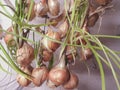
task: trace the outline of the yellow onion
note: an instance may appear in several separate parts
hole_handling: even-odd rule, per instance
[[[16,78],[17,82],[22,86],[24,87],[28,86],[31,82],[30,80],[19,74],[18,74]],[[30,66],[26,66],[28,67],[21,67],[21,70],[30,75],[31,75],[33,68]]]
[[[112,1],[113,0],[95,0],[98,5],[106,5]]]
[[[60,5],[59,0],[48,0],[48,5],[50,14],[54,16],[58,15],[60,11]]]
[[[46,66],[41,66],[37,68],[35,68],[33,69],[32,74],[33,77],[32,82],[37,86],[43,85],[41,84],[47,79],[49,71],[48,70]]]
[[[67,60],[69,63],[73,63],[77,53],[76,52],[75,48],[72,46],[67,46],[66,49],[66,56]]]
[[[59,64],[58,64],[50,70],[48,77],[48,80],[47,85],[52,88],[56,87],[65,83],[69,80],[70,76],[69,70],[68,69],[65,64],[65,55],[63,55],[60,60]]]
[[[75,89],[78,85],[79,81],[77,75],[73,73],[70,73],[70,78],[68,82],[63,85],[64,88],[67,89]]]
[[[29,20],[31,21],[32,20],[35,18],[35,9],[34,11],[35,2],[33,0],[33,5],[30,16]],[[30,7],[30,5],[32,1],[31,0],[27,0],[26,2],[25,13],[26,14],[28,15]]]
[[[46,62],[51,60],[51,59],[53,55],[54,54],[46,50],[44,50],[43,53],[43,58],[42,56],[43,59],[42,60]]]
[[[90,48],[86,48],[82,50],[81,51],[81,59],[83,60],[87,60],[91,58],[93,54]]]
[[[22,47],[17,50],[17,63],[21,65],[22,66],[26,66],[30,64],[34,58],[34,51],[33,47],[29,45],[29,44],[25,42]]]
[[[53,52],[61,45],[58,43],[50,40],[46,37],[44,37],[42,40],[43,47],[49,51],[49,52]],[[60,41],[61,39],[60,34],[57,32],[55,32],[50,29],[49,29],[46,35],[47,36],[50,38]]]
[[[8,33],[7,32],[4,38],[5,43],[9,46],[11,46],[15,45],[15,41],[13,35]],[[8,28],[7,31],[12,33],[13,31],[13,27],[12,26]]]
[[[46,0],[41,0],[41,1],[35,4],[34,9],[37,17],[38,16],[43,16],[47,14],[48,10],[48,6]]]
[[[61,38],[65,37],[67,33],[69,27],[67,19],[59,26],[59,32],[61,36]]]

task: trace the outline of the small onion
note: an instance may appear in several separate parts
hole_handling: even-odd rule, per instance
[[[64,12],[60,14],[60,15],[55,18],[51,18],[50,17],[49,22],[53,23],[50,25],[54,26],[59,25],[57,24],[65,18],[65,10]]]
[[[42,85],[43,82],[47,79],[49,71],[48,70],[46,66],[43,66],[33,69],[32,73],[33,79],[34,80],[32,80],[35,85],[38,86]]]
[[[60,11],[60,5],[59,0],[48,0],[48,5],[50,14],[54,16],[58,15]]]
[[[60,45],[60,44],[50,40],[48,38],[44,37],[42,40],[43,47],[49,51],[50,52],[54,52]],[[46,35],[47,36],[50,38],[60,41],[61,39],[60,34],[57,32],[55,32],[50,29],[49,29]]]
[[[17,81],[20,85],[24,87],[28,86],[31,82],[30,80],[19,74],[18,74],[16,78]],[[21,67],[21,71],[22,70],[26,73],[30,75],[31,75],[33,68],[30,66],[26,66],[28,67]]]
[[[56,87],[65,83],[69,80],[70,74],[68,69],[65,64],[65,55],[63,55],[60,60],[60,63],[51,69],[49,73],[47,85],[52,88]]]
[[[77,75],[73,73],[70,73],[70,80],[62,86],[66,89],[75,89],[78,85],[79,81]]]
[[[110,3],[112,0],[95,0],[98,5],[103,5],[104,6]]]
[[[48,62],[46,61],[50,61],[53,55],[54,54],[46,50],[44,50],[43,53],[43,61]]]
[[[65,36],[67,33],[69,26],[67,19],[59,26],[59,32],[61,36],[61,38],[65,37]]]
[[[14,38],[12,34],[6,33],[5,37],[4,38],[5,43],[9,46],[14,46],[15,44]],[[8,28],[7,31],[9,32],[13,32],[13,27],[12,26]]]
[[[93,54],[90,48],[85,48],[85,49],[81,51],[81,59],[83,60],[87,60],[91,58]]]
[[[30,64],[34,58],[34,51],[33,47],[28,44],[29,43],[24,43],[22,47],[21,48],[17,50],[17,63],[21,65],[22,66],[26,66]]]
[[[41,1],[35,4],[34,9],[37,17],[38,16],[43,16],[47,14],[48,10],[48,6],[46,0],[41,0]]]
[[[67,46],[66,49],[66,56],[67,60],[69,63],[73,63],[77,53],[76,54],[76,49],[72,46]]]
[[[25,13],[26,14],[28,15],[30,7],[30,5],[32,1],[31,0],[27,0],[26,2]],[[29,19],[30,21],[34,19],[35,17],[35,9],[34,11],[35,2],[33,0],[33,6],[31,12],[30,18]]]

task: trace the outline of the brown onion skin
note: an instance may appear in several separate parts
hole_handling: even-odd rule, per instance
[[[95,0],[95,2],[99,5],[103,5],[104,6],[110,3],[112,0]]]
[[[54,83],[56,87],[57,86],[61,85],[65,83],[69,80],[69,70],[67,68],[63,68],[55,67],[54,69],[53,67],[51,71],[50,69],[49,76],[50,77],[48,77],[50,81]]]
[[[9,34],[7,32],[4,38],[4,40],[6,44],[11,46],[12,44],[12,46],[15,45],[15,42],[13,42],[14,40],[14,38],[12,34]],[[7,31],[9,32],[13,32],[13,27],[12,26],[8,28]]]
[[[70,78],[68,82],[63,85],[64,88],[67,89],[73,89],[77,87],[79,82],[79,80],[76,74],[72,73],[70,73]]]
[[[47,1],[45,0],[41,0],[41,1],[35,4],[34,8],[36,16],[41,16],[41,17],[45,15],[46,15],[49,10],[48,8]]]
[[[32,82],[23,76],[19,74],[18,74],[16,78],[17,82],[22,86],[25,87],[27,86]],[[22,70],[26,73],[30,75],[31,75],[33,68],[30,66],[26,66],[28,67],[22,67],[21,70]]]
[[[31,13],[29,20],[31,21],[32,20],[36,17],[34,8],[35,4],[34,0],[33,2],[33,5]],[[25,14],[28,14],[30,8],[31,0],[27,0],[26,3],[27,4],[25,8]]]
[[[81,59],[83,60],[87,60],[91,58],[93,54],[90,48],[85,48],[85,49],[81,51],[81,57],[82,55]]]
[[[59,27],[59,32],[61,36],[61,38],[64,38],[66,36],[69,26],[67,19],[65,20],[64,21]]]
[[[48,0],[48,5],[50,14],[54,16],[58,15],[60,11],[60,5],[59,0]]]
[[[43,55],[42,58],[43,56],[43,61],[46,62],[50,61],[53,55],[54,54],[46,50],[43,51]]]
[[[76,54],[76,49],[75,48],[71,46],[67,46],[66,49],[66,53],[67,55],[66,56],[68,63],[73,63],[74,61],[74,57],[76,57],[77,53]]]
[[[52,52],[56,51],[56,50],[60,45],[60,44],[50,40],[45,37],[44,37],[42,41],[43,47],[44,48],[50,52]],[[55,32],[49,29],[47,34],[45,35],[53,39],[60,41],[61,39],[60,34],[57,32]]]
[[[36,85],[34,86],[39,86],[43,84],[46,79],[48,78],[48,74],[49,72],[46,66],[43,66],[33,69],[32,74],[33,77],[32,82]]]
[[[55,87],[61,85],[65,83],[69,80],[70,76],[70,74],[68,68],[66,67],[65,60],[65,55],[63,55],[60,60],[59,64],[58,64],[50,70],[48,77],[48,81],[47,85],[52,88],[53,87]]]
[[[32,46],[25,42],[22,47],[17,50],[17,63],[21,65],[21,66],[25,66],[30,65],[31,61],[32,62],[34,58],[34,50]]]

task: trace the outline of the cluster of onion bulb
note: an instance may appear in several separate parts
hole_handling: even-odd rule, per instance
[[[66,17],[65,12],[65,11],[61,14],[59,16],[60,10],[60,5],[59,0],[41,0],[41,1],[37,3],[33,2],[33,6],[31,15],[30,16],[30,20],[31,20],[36,16],[44,17],[48,13],[52,15],[52,16],[56,16],[56,18],[50,18],[49,22],[54,22],[54,24],[50,24],[54,27],[58,24],[58,22],[63,20],[63,23],[57,26],[58,31],[53,31],[49,26],[46,34],[45,32],[45,37],[43,37],[41,41],[42,45],[42,61],[43,59],[42,65],[38,67],[35,68],[31,67],[31,64],[34,59],[34,49],[29,43],[25,42],[23,43],[22,47],[18,48],[16,52],[16,57],[17,55],[16,62],[19,66],[21,70],[30,75],[31,75],[31,79],[25,78],[24,76],[18,75],[17,76],[17,82],[22,86],[28,86],[32,81],[35,86],[41,86],[47,79],[47,85],[52,88],[55,87],[62,85],[65,89],[73,89],[77,87],[79,81],[77,75],[71,72],[66,65],[66,61],[68,65],[74,61],[77,55],[76,47],[67,45],[65,49],[65,54],[58,60],[60,61],[56,66],[52,67],[53,68],[49,70],[47,66],[43,64],[44,61],[44,63],[50,61],[54,53],[60,46],[59,40],[60,41],[62,41],[69,31],[69,23]],[[78,44],[87,45],[87,41],[85,40],[83,36],[90,32],[89,31],[88,27],[90,27],[94,26],[99,17],[99,15],[98,13],[94,13],[96,9],[91,3],[89,6],[88,14],[87,12],[87,18],[85,19],[85,23],[82,28],[82,33],[75,33],[75,38],[77,39],[75,43]],[[92,52],[90,48],[83,48],[80,53],[81,55],[81,59],[83,60],[87,60],[92,57]],[[6,44],[9,45],[15,45],[14,36],[11,34],[7,33],[4,38]],[[102,6],[103,6],[109,3],[112,0],[95,0],[96,3]],[[25,9],[25,13],[28,13],[30,6],[31,0],[27,0],[27,4]],[[13,27],[12,26],[6,31],[10,32],[13,32]],[[70,11],[71,9],[73,7],[70,7]],[[71,1],[74,3],[74,0]],[[69,43],[70,43],[69,39],[68,42]]]

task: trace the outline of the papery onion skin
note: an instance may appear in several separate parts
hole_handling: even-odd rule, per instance
[[[85,48],[85,49],[81,51],[81,59],[83,60],[87,60],[91,58],[93,54],[90,48]]]
[[[11,46],[12,44],[12,46],[16,44],[15,43],[14,38],[12,34],[6,33],[5,38],[4,36],[4,40],[6,44]],[[7,31],[9,32],[13,32],[13,26],[12,26],[8,28]]]
[[[48,0],[48,5],[50,14],[54,16],[58,15],[60,11],[60,4],[58,0]]]
[[[42,55],[43,59],[44,62],[50,61],[53,55],[54,54],[46,50],[43,51],[43,57]]]
[[[34,0],[33,3],[33,5],[29,19],[30,21],[34,19],[36,17],[34,8],[35,4]],[[27,4],[25,8],[25,14],[28,14],[29,13],[30,5],[32,1],[33,0],[27,0],[26,3]]]
[[[59,32],[61,36],[61,38],[64,38],[66,36],[69,26],[67,19],[59,26]]]
[[[61,85],[65,83],[69,80],[70,76],[70,74],[68,68],[66,67],[65,60],[65,55],[63,55],[60,60],[59,64],[58,64],[50,70],[48,77],[48,81],[47,85],[50,87],[53,87]]]
[[[48,7],[46,0],[41,0],[41,1],[35,4],[34,8],[36,15],[37,16],[41,16],[41,17],[47,14],[48,10],[49,10]]]
[[[34,57],[34,50],[32,46],[25,42],[22,47],[17,50],[17,55],[16,53],[17,57],[17,63],[21,65],[22,66],[27,66],[28,65],[33,61]]]
[[[37,86],[38,86],[42,85],[47,78],[48,78],[48,74],[49,72],[46,66],[43,66],[33,69],[32,74],[33,77],[32,82]]]
[[[19,74],[18,74],[16,78],[17,82],[22,86],[25,87],[27,86],[32,82],[23,76]],[[30,75],[31,75],[33,68],[30,66],[26,66],[28,67],[22,67],[21,70],[22,70],[26,73]]]
[[[55,85],[56,86],[62,85],[62,84],[66,83],[69,79],[69,73],[68,69],[64,68],[52,68],[54,69],[50,70],[49,75],[49,80],[53,82]]]
[[[64,88],[67,89],[74,89],[78,86],[79,80],[76,74],[72,73],[70,73],[70,78],[68,82],[63,85]]]
[[[56,51],[56,49],[61,45],[59,43],[52,41],[45,37],[44,37],[42,41],[43,47],[44,48],[50,52],[52,52]],[[55,31],[48,30],[48,33],[45,35],[48,36],[50,38],[60,41],[61,39],[60,34],[57,32],[53,32]]]

